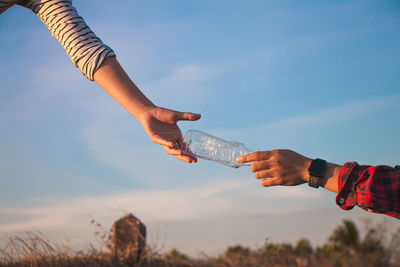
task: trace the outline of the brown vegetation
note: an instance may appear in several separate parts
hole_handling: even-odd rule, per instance
[[[255,250],[238,245],[228,247],[225,252],[217,257],[203,257],[199,259],[193,259],[175,249],[165,253],[160,253],[148,246],[140,263],[133,264],[129,256],[116,261],[109,249],[108,238],[104,238],[105,249],[101,250],[92,247],[83,251],[77,251],[65,245],[58,245],[50,244],[36,235],[29,234],[10,238],[8,244],[0,250],[0,266],[8,267],[25,266],[39,267],[43,266],[66,267],[100,266],[98,267],[118,266],[122,267],[127,266],[152,266],[156,267],[160,266],[181,267],[187,266],[222,267],[283,266],[344,266],[372,266],[400,266],[400,227],[396,233],[388,233],[383,224],[374,225],[368,224],[364,236],[360,237],[359,231],[352,221],[344,220],[332,233],[326,243],[321,246],[313,248],[309,240],[302,238],[295,245],[284,243],[274,243],[267,240],[263,247]]]

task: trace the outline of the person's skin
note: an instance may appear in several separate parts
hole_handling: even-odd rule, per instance
[[[181,149],[183,140],[181,131],[177,125],[177,121],[184,120],[194,121],[200,119],[201,115],[187,112],[180,112],[159,107],[155,105],[142,93],[128,76],[115,57],[108,57],[94,74],[94,81],[101,87],[119,103],[123,107],[140,122],[146,132],[152,141],[163,146],[167,153],[174,156],[178,159],[190,163],[198,161],[195,155],[185,152]]]
[[[266,187],[279,185],[288,186],[301,185],[299,184],[307,183],[309,179],[308,169],[311,163],[312,159],[308,158],[293,151],[284,149],[276,149],[278,150],[264,151],[259,151],[238,157],[237,160],[240,163],[245,163],[252,162],[250,169],[254,174],[256,179],[261,179],[260,184]],[[338,177],[341,167],[342,166],[331,163],[327,163],[327,168],[324,175],[319,181],[319,185],[327,189],[336,193],[338,192]]]

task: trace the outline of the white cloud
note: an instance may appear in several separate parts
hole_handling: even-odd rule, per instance
[[[348,121],[356,120],[384,109],[389,109],[397,106],[400,101],[400,95],[396,94],[395,95],[391,95],[349,102],[338,106],[328,107],[324,109],[308,114],[266,123],[244,129],[236,130],[226,129],[216,130],[215,132],[224,136],[251,136],[253,137],[258,134],[263,135],[272,132],[278,132],[281,134],[287,132],[293,132],[293,129],[299,130],[303,129],[320,128],[324,126],[333,126]]]
[[[91,214],[96,214],[96,216],[105,217],[108,210],[116,209],[132,212],[144,221],[150,223],[155,223],[156,221],[169,222],[198,220],[202,218],[220,218],[242,216],[254,216],[267,213],[278,214],[301,210],[305,208],[290,204],[282,210],[282,205],[277,209],[272,207],[266,208],[264,204],[274,199],[286,200],[294,198],[303,199],[315,198],[315,194],[308,194],[305,188],[301,187],[287,188],[276,188],[272,190],[262,189],[247,180],[235,180],[224,177],[215,177],[215,181],[202,186],[168,190],[152,190],[130,191],[122,193],[60,200],[56,199],[41,200],[41,204],[25,207],[1,208],[0,213],[26,218],[15,222],[0,224],[0,232],[6,232],[25,231],[37,229],[57,229],[68,228],[68,224],[75,223],[83,225],[88,223],[80,220]]]
[[[39,229],[43,229],[42,230],[59,228],[61,226],[67,227],[70,222],[69,218],[62,214],[58,214],[58,217],[51,214],[37,214],[41,216],[35,216],[26,220],[18,222],[8,224],[4,224],[0,226],[0,232],[7,233],[12,232],[16,232],[35,231]],[[14,211],[12,212],[21,215],[21,211]],[[7,209],[1,212],[3,213],[7,213]]]
[[[378,111],[385,108],[391,107],[398,104],[400,100],[400,95],[389,95],[391,96],[378,97],[359,101],[349,102],[339,106],[327,108],[308,115],[291,118],[269,123],[261,127],[264,128],[284,128],[288,129],[294,127],[308,127],[312,125],[330,124],[353,120]]]

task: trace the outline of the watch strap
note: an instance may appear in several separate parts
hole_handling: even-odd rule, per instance
[[[315,176],[311,175],[310,174],[308,183],[310,187],[317,188],[319,187],[319,183],[320,177]]]

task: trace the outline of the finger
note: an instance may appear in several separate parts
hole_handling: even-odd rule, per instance
[[[179,156],[184,155],[184,152],[179,148],[177,144],[176,143],[174,147],[163,146],[163,147],[168,154],[170,155]]]
[[[185,154],[192,158],[193,161],[196,162],[197,162],[197,158],[195,154],[191,151],[189,147],[185,145],[183,141],[183,137],[180,137],[177,142],[177,143],[183,152]]]
[[[172,155],[179,159],[189,163],[195,162],[196,164],[197,160],[197,157],[192,154],[188,153],[185,152],[180,149],[177,144],[174,145],[176,146],[172,148],[164,146],[163,146],[166,152],[170,155]]]
[[[174,148],[176,145],[176,143],[171,141],[166,140],[158,136],[152,136],[151,140],[155,143],[159,144],[165,147]]]
[[[179,160],[189,163],[196,163],[197,161],[197,159],[193,159],[192,157],[186,155],[183,155],[179,156],[175,156],[175,158],[177,158]]]
[[[183,150],[184,147],[183,138],[182,136],[180,137],[179,138],[176,142],[181,149]]]
[[[269,179],[265,179],[261,180],[260,184],[265,187],[280,185],[281,185],[281,180],[277,178],[271,178]]]
[[[197,157],[193,154],[192,153],[183,151],[182,157],[186,157],[190,159],[192,163],[193,162],[196,163],[197,161]]]
[[[187,156],[183,155],[179,156],[175,155],[175,159],[176,157],[177,159],[188,163],[192,163],[193,162],[191,158]]]
[[[255,173],[254,175],[256,179],[260,179],[265,178],[272,177],[272,171],[270,170],[264,170],[256,172]]]
[[[271,151],[259,151],[245,155],[240,156],[235,160],[240,163],[244,163],[254,161],[265,160],[269,159],[272,155],[271,156]]]
[[[250,170],[253,172],[261,171],[262,170],[266,170],[270,168],[271,168],[270,164],[268,160],[264,160],[260,161],[256,161],[251,164]]]
[[[199,120],[201,117],[201,115],[199,114],[187,112],[176,112],[174,117],[176,122],[177,121],[181,120],[194,121]]]
[[[177,141],[177,143],[181,149],[185,152],[192,153],[189,147],[183,140],[183,139],[182,135]]]
[[[196,163],[197,161],[197,160],[196,156],[191,153],[186,152],[181,150],[177,151],[179,149],[178,144],[173,148],[166,148],[167,153],[174,156],[176,158],[180,160],[184,161],[188,163],[192,163],[192,162]],[[174,154],[177,153],[179,154]]]

